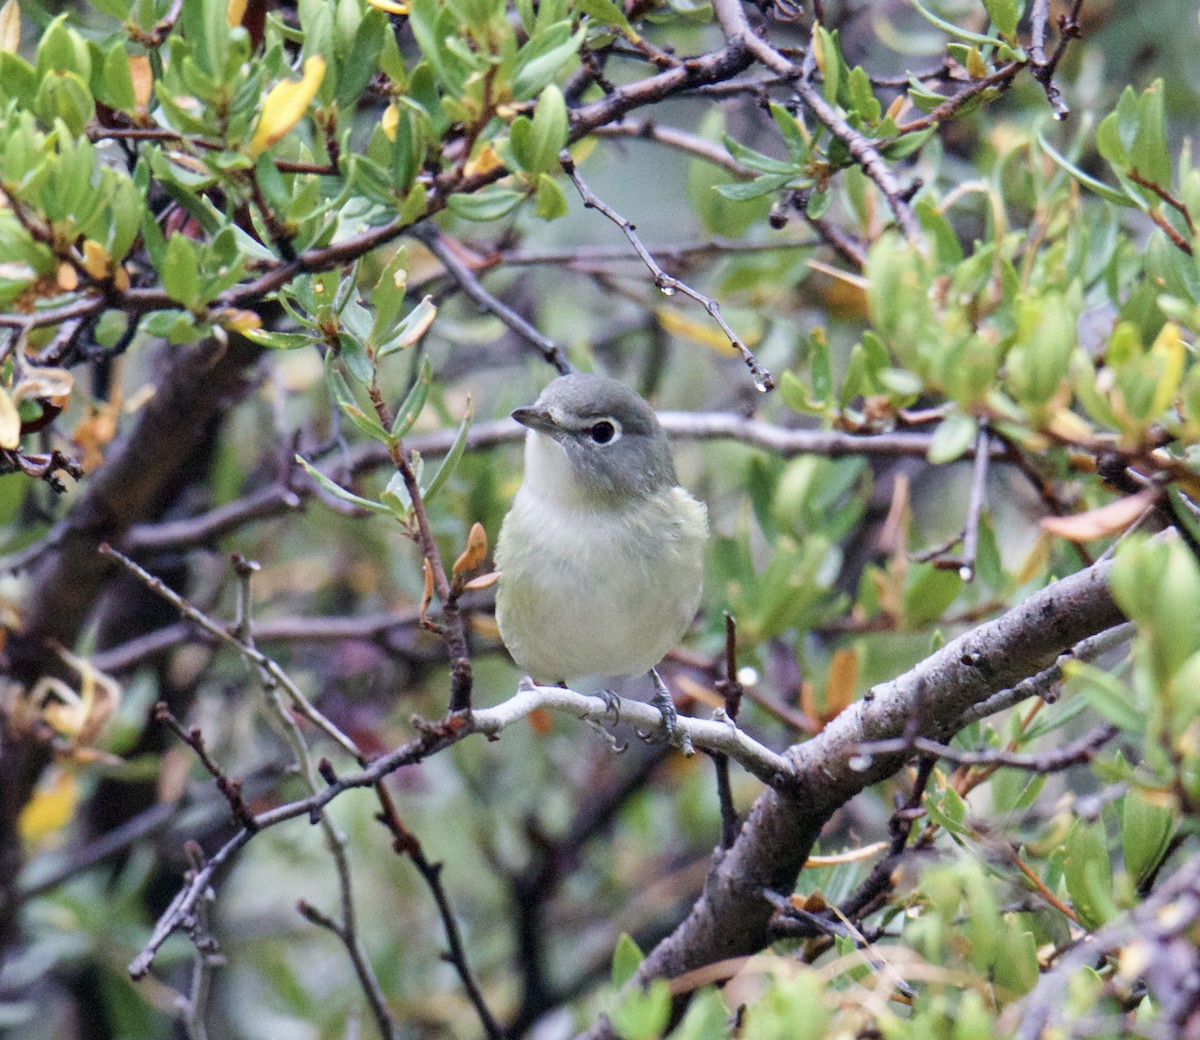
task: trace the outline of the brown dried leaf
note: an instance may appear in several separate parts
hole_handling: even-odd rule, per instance
[[[1142,491],[1086,512],[1064,517],[1046,517],[1041,520],[1042,528],[1054,535],[1078,543],[1119,534],[1135,521],[1161,497],[1160,488],[1147,488]]]
[[[826,689],[826,706],[824,716],[828,721],[835,717],[853,702],[857,683],[858,654],[856,648],[844,647],[835,651],[830,664]]]
[[[458,557],[453,566],[453,575],[458,577],[471,572],[478,568],[485,560],[488,549],[486,533],[480,523],[474,522],[469,532],[466,550]]]

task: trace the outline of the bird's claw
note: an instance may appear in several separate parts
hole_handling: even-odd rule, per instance
[[[662,716],[662,734],[637,732],[640,738],[652,743],[661,741],[677,747],[687,757],[694,755],[694,747],[688,733],[678,725],[678,715],[669,691],[655,669],[650,671],[650,675],[654,685],[653,705],[657,708]]]
[[[614,725],[620,723],[621,713],[620,706],[621,698],[611,690],[603,689],[598,694],[603,701],[607,710],[613,717],[613,721]]]

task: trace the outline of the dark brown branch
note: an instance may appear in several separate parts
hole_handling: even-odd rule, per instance
[[[197,728],[188,730],[173,716],[165,702],[159,702],[154,709],[154,718],[172,730],[185,744],[191,748],[205,769],[213,778],[221,794],[227,802],[236,823],[252,832],[255,828],[254,818],[245,803],[242,794],[242,781],[231,780],[209,754],[201,731]]]
[[[458,923],[441,880],[442,864],[428,860],[418,839],[405,827],[397,814],[393,800],[384,784],[380,782],[374,786],[382,808],[376,818],[392,833],[394,851],[399,855],[409,857],[430,890],[442,921],[449,949],[444,958],[455,968],[489,1040],[502,1040],[505,1034],[489,1008],[469,963]]]
[[[534,347],[561,376],[574,371],[561,348],[538,330],[529,322],[486,290],[472,270],[446,242],[442,232],[431,223],[422,223],[412,229],[411,234],[425,245],[442,264],[463,292],[483,310],[492,313],[511,331]]]

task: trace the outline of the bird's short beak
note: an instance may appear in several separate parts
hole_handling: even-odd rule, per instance
[[[517,422],[533,430],[546,433],[552,436],[561,433],[561,429],[552,417],[548,409],[538,405],[516,408],[511,415]]]

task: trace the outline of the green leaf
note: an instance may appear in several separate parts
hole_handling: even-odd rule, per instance
[[[525,199],[524,193],[502,188],[488,188],[473,194],[461,194],[451,195],[446,202],[451,211],[467,220],[483,222],[496,220],[508,214]]]
[[[917,0],[911,0],[918,13],[932,24],[954,38],[980,45],[1000,46],[1002,41],[993,37],[968,31],[940,18],[928,10]]]
[[[1123,799],[1121,822],[1121,839],[1126,871],[1134,884],[1140,886],[1151,874],[1165,856],[1175,830],[1174,815],[1168,806],[1151,803],[1139,790],[1130,790]]]
[[[432,371],[431,363],[426,357],[421,363],[416,380],[397,411],[391,430],[392,438],[403,438],[415,423],[424,407],[431,387]]]
[[[387,432],[375,416],[366,412],[351,400],[338,400],[339,409],[362,433],[371,439],[387,445],[389,439]]]
[[[377,344],[376,358],[380,361],[394,353],[412,346],[422,338],[437,314],[437,307],[432,301],[432,296],[426,295],[400,322],[384,341]]]
[[[57,120],[61,120],[71,134],[77,136],[82,135],[95,114],[95,104],[86,82],[74,72],[52,70],[47,72],[39,87],[35,101],[35,109],[42,122],[52,125]]]
[[[1037,138],[1039,145],[1053,161],[1085,187],[1105,200],[1124,207],[1134,207],[1137,203],[1123,192],[1117,190],[1089,175],[1057,152],[1040,133]]]
[[[611,977],[614,988],[624,986],[632,977],[644,959],[644,954],[635,941],[628,933],[622,933],[617,941],[613,956]]]
[[[957,597],[962,585],[962,578],[957,570],[939,569],[930,564],[913,564],[911,572],[913,576],[904,592],[904,606],[906,619],[910,626],[915,628],[937,621]]]
[[[577,0],[575,6],[576,10],[591,17],[598,22],[619,27],[631,40],[636,41],[641,38],[633,29],[623,11],[611,0]]]
[[[428,486],[423,491],[423,500],[427,505],[435,497],[456,469],[464,453],[473,416],[473,410],[468,397],[467,410],[457,432],[455,439],[448,452]]]
[[[1004,38],[1015,42],[1018,22],[1021,16],[1023,4],[1016,0],[984,0],[984,4],[992,21]]]
[[[1135,701],[1133,691],[1110,673],[1080,661],[1071,660],[1064,663],[1063,670],[1066,677],[1078,680],[1082,686],[1081,696],[1092,708],[1129,735],[1136,735],[1145,731],[1145,713]]]
[[[200,291],[200,284],[198,250],[191,240],[181,233],[175,233],[167,242],[165,259],[160,272],[164,290],[174,299],[185,307],[194,307],[199,303]]]
[[[978,423],[974,417],[958,412],[952,412],[939,425],[933,436],[927,455],[928,461],[933,464],[943,464],[959,459],[976,438],[978,431]]]
[[[412,500],[401,472],[396,471],[392,475],[380,497],[381,501],[393,515],[402,520],[406,520],[412,512]]]
[[[138,105],[131,78],[128,55],[123,44],[118,43],[111,47],[105,56],[100,82],[104,92],[103,100],[111,107],[129,112],[134,111]]]
[[[262,329],[247,329],[242,332],[243,336],[258,345],[277,350],[290,350],[312,345],[314,339],[310,335],[298,333],[285,333]]]
[[[559,184],[548,173],[541,173],[538,178],[535,200],[535,212],[538,217],[545,220],[554,220],[567,215],[569,211],[567,200]]]
[[[341,487],[297,453],[294,458],[322,489],[334,497],[375,513],[390,515],[391,511],[388,507],[378,502],[360,497]]]
[[[561,90],[555,84],[550,84],[542,92],[537,103],[531,125],[531,149],[535,165],[526,167],[530,172],[543,173],[557,165],[559,153],[567,143],[569,126],[566,103]]]
[[[612,1011],[611,1017],[614,1028],[622,1040],[659,1040],[663,1035],[669,1023],[671,1007],[670,985],[664,979],[655,979],[647,989],[633,989],[623,994],[621,1001]]]
[[[790,172],[786,174],[772,174],[760,176],[753,181],[727,184],[715,184],[714,189],[723,197],[733,201],[745,201],[765,196],[782,188],[794,178]]]
[[[578,61],[578,51],[586,36],[586,26],[581,26],[575,34],[570,33],[570,23],[563,21],[544,30],[539,30],[520,51],[513,74],[512,87],[515,97],[521,101],[542,91],[555,76],[565,71],[568,65]]]
[[[1113,897],[1113,878],[1105,831],[1102,823],[1089,824],[1077,819],[1067,839],[1067,853],[1064,865],[1064,879],[1075,911],[1084,926],[1091,929],[1098,928],[1116,915],[1117,909]]]

